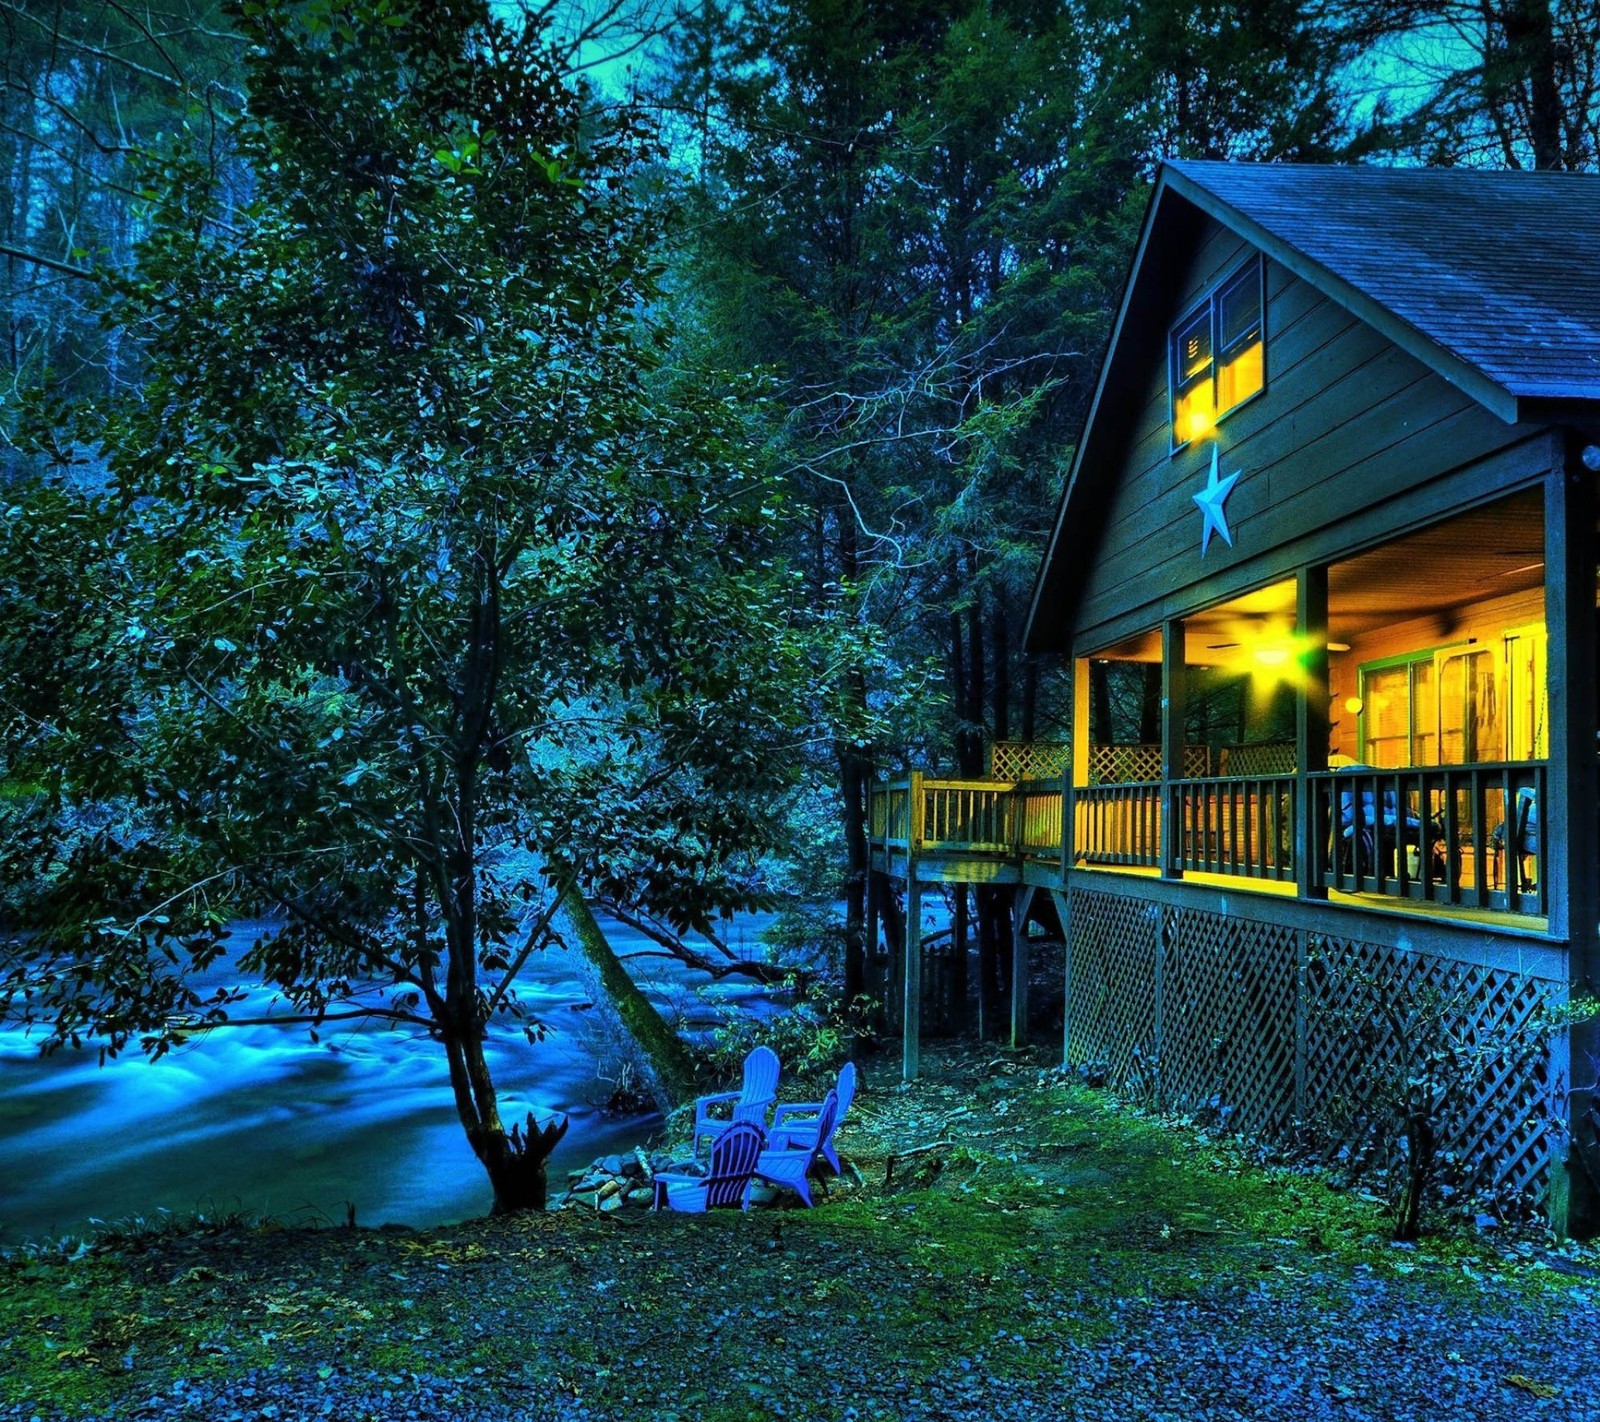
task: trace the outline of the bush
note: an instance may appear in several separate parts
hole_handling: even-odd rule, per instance
[[[729,1007],[721,1012],[721,1023],[711,1032],[708,1051],[709,1065],[719,1077],[738,1078],[748,1052],[764,1044],[777,1054],[785,1076],[806,1078],[824,1075],[836,1070],[847,1057],[852,1039],[844,1005],[833,986],[814,988],[801,997],[797,980],[791,978],[786,985],[789,992],[797,994],[793,1003],[767,1017],[757,1017],[744,1010]]]

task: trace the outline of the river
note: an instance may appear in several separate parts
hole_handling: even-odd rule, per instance
[[[0,1243],[84,1233],[91,1223],[174,1213],[243,1211],[289,1221],[343,1222],[350,1203],[363,1226],[391,1222],[420,1226],[459,1220],[488,1211],[491,1193],[456,1118],[441,1048],[409,1029],[331,1024],[314,1043],[304,1027],[238,1027],[208,1033],[149,1063],[135,1050],[101,1068],[92,1050],[39,1057],[37,1041],[16,1027],[0,1027]],[[564,1187],[566,1170],[647,1141],[661,1126],[660,1116],[606,1116],[608,1052],[581,958],[561,950],[535,955],[524,975],[524,998],[551,1030],[538,1044],[504,1032],[489,1051],[505,1121],[566,1113],[572,1124],[551,1161],[552,1190]],[[707,998],[761,1011],[766,994],[736,977],[716,984],[670,960],[648,959],[635,974],[653,1000],[670,1007],[698,999],[697,1020],[711,1021]],[[607,921],[612,944],[623,955],[651,946],[634,931]],[[232,935],[234,953],[263,928],[242,923]],[[753,944],[760,923],[740,922],[734,943]],[[258,1016],[260,1002],[237,1011]]]

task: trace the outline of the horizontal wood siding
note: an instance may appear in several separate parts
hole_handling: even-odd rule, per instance
[[[1170,454],[1165,324],[1147,334],[1150,375],[1141,401],[1123,417],[1134,422],[1122,468],[1090,473],[1113,486],[1074,623],[1079,638],[1141,606],[1168,598],[1184,587],[1223,575],[1224,583],[1241,589],[1276,573],[1272,550],[1522,438],[1528,431],[1507,425],[1303,281],[1267,262],[1266,390],[1222,419],[1219,472],[1242,472],[1225,507],[1234,547],[1214,538],[1204,560],[1199,552],[1201,518],[1191,496],[1204,486],[1213,445],[1207,439]],[[1188,278],[1169,315],[1175,321],[1248,256],[1249,246],[1213,221],[1196,246]]]

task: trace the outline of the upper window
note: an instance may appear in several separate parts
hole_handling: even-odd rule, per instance
[[[1264,384],[1264,339],[1261,262],[1257,256],[1211,292],[1205,300],[1172,330],[1169,351],[1172,446],[1174,450],[1206,435],[1223,416],[1261,390]]]

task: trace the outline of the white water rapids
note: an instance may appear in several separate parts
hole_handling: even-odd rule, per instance
[[[419,1226],[457,1220],[487,1211],[491,1194],[455,1115],[441,1047],[408,1028],[332,1023],[313,1044],[305,1027],[230,1027],[199,1036],[153,1064],[133,1050],[101,1069],[92,1050],[39,1057],[37,1041],[15,1026],[0,1027],[0,1243],[86,1231],[90,1219],[153,1218],[160,1211],[217,1213],[240,1209],[283,1219],[343,1222],[350,1201],[362,1225],[396,1222]],[[586,984],[576,955],[555,951],[534,956],[524,974],[523,997],[552,1030],[536,1045],[504,1031],[491,1045],[490,1058],[507,1126],[532,1110],[541,1123],[553,1114],[570,1114],[572,1126],[550,1162],[552,1192],[564,1188],[566,1170],[645,1141],[661,1126],[658,1115],[609,1118],[598,1109],[609,1093]],[[734,977],[705,992],[706,975],[652,958],[632,966],[657,1004],[680,1005],[693,990],[758,1012],[768,1006],[763,992]],[[613,946],[624,955],[650,946],[639,934],[607,921]],[[754,947],[759,923],[735,924],[735,942]],[[259,926],[241,925],[234,936],[240,947]],[[263,1002],[242,1004],[237,1015],[259,1015]]]

